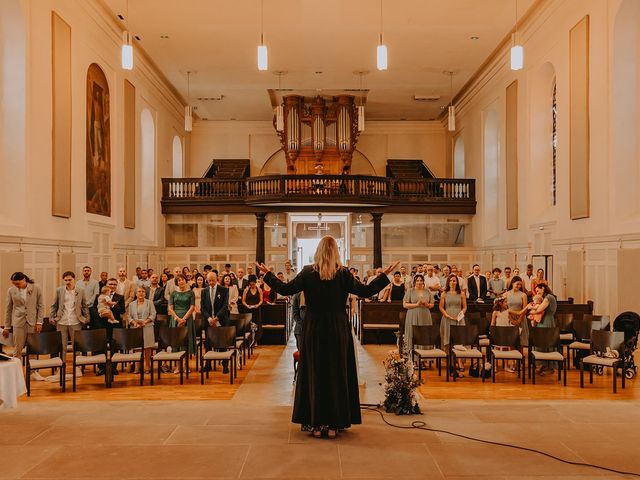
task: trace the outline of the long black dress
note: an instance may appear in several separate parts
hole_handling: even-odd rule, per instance
[[[312,266],[306,266],[293,280],[285,284],[269,272],[264,280],[276,291],[282,295],[290,295],[304,290],[306,307],[306,317],[303,326],[299,366],[292,422],[315,427],[346,428],[361,422],[358,382],[353,338],[345,307],[349,292],[361,297],[370,297],[390,283],[386,275],[381,275],[369,285],[363,285],[344,267],[338,270],[334,279],[323,281]]]

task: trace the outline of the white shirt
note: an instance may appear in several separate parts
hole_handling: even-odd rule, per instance
[[[26,305],[27,292],[27,288],[25,287],[24,289],[18,288],[18,292],[24,304],[25,303]]]
[[[125,290],[125,281],[122,281],[118,280],[117,288],[116,289],[116,293],[117,293],[124,296]]]
[[[215,297],[216,293],[218,284],[214,285],[216,286],[209,286],[209,290],[211,302],[211,310],[212,316],[215,316],[215,307],[214,309]]]
[[[525,290],[530,291],[531,291],[531,284],[533,279],[535,279],[535,275],[533,273],[530,277],[525,274],[525,275],[521,277],[523,281],[523,286]]]
[[[77,292],[74,288],[74,290],[65,289],[64,300],[64,307],[62,316],[59,322],[60,325],[75,325],[80,323],[75,311],[76,300]]]
[[[430,277],[426,274],[424,277],[425,285],[425,286],[428,290],[431,286],[432,287],[436,290],[429,290],[432,292],[437,291],[441,288],[440,279],[434,275]]]

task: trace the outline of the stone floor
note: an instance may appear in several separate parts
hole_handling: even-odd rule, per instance
[[[376,412],[364,411],[363,423],[333,440],[312,438],[290,422],[292,395],[291,346],[286,347],[264,347],[232,400],[151,400],[85,401],[34,399],[20,402],[18,410],[0,412],[0,454],[3,461],[0,478],[25,479],[94,479],[319,478],[343,478],[360,479],[391,478],[558,479],[573,476],[587,478],[622,478],[612,473],[564,464],[536,454],[471,441],[441,433],[388,427]],[[388,416],[388,421],[405,426],[418,419],[433,428],[540,449],[572,461],[583,461],[640,473],[640,402],[623,400],[469,400],[422,399],[423,416],[402,417]],[[359,353],[363,403],[378,403],[382,398],[382,358],[389,347],[368,346]]]

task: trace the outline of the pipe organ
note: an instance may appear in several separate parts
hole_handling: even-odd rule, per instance
[[[284,127],[281,131],[277,127],[277,114],[274,118],[274,126],[280,138],[287,162],[287,174],[335,174],[350,173],[353,152],[359,135],[358,124],[358,112],[354,96],[345,94],[331,97],[319,95],[311,98],[298,95],[287,95],[283,97],[283,103],[276,108],[283,108]]]

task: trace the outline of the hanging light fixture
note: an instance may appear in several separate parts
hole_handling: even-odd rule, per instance
[[[264,0],[261,0],[261,24],[260,43],[257,48],[257,58],[258,70],[263,71],[268,70],[268,54],[267,47],[264,43],[263,13],[264,11]]]
[[[187,104],[185,107],[185,121],[184,128],[186,132],[191,132],[193,127],[193,108],[190,104],[190,76],[191,72],[187,70]]]
[[[452,132],[456,130],[455,117],[455,107],[453,104],[453,78],[454,72],[450,71],[446,73],[448,73],[450,77],[450,104],[448,108],[448,130]]]
[[[360,77],[360,104],[357,111],[358,115],[357,120],[358,131],[361,132],[365,130],[365,108],[363,103],[364,101],[362,85],[362,77],[367,72],[363,71],[359,71],[358,73]]]
[[[387,48],[383,41],[383,5],[382,0],[380,0],[380,26],[379,43],[377,47],[377,69],[381,71],[383,70],[387,70],[388,65],[388,61]]]
[[[519,1],[515,0],[515,27],[514,32],[512,35],[512,45],[510,53],[511,65],[511,69],[515,71],[523,69],[524,63],[524,50],[522,45],[518,41],[518,2]]]
[[[129,1],[127,0],[126,7],[126,12],[125,25],[126,29],[123,33],[122,45],[121,52],[121,65],[124,70],[133,70],[133,65],[134,59],[132,41],[132,36],[129,30]]]

